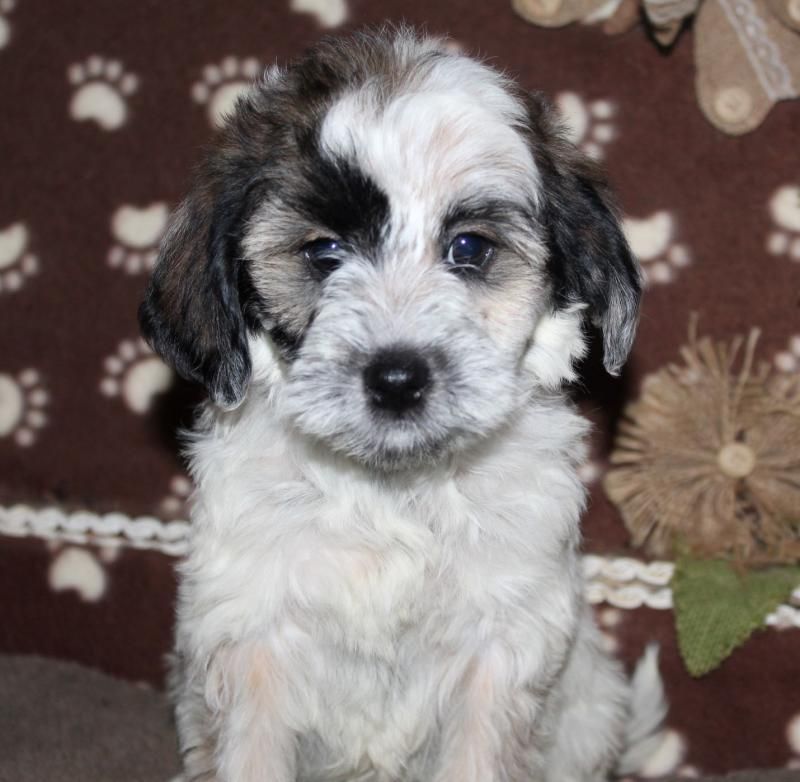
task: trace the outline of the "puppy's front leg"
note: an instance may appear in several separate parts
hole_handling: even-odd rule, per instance
[[[296,737],[286,723],[288,688],[285,671],[267,646],[254,643],[240,643],[219,649],[210,663],[206,685],[206,700],[218,727],[216,754],[217,771],[220,782],[294,782],[296,774]]]
[[[535,693],[542,690],[519,667],[519,661],[496,644],[492,649],[471,661],[457,691],[453,694],[449,711],[444,720],[441,755],[435,782],[535,782],[543,777],[543,748],[537,740],[537,726],[543,707],[542,697]]]

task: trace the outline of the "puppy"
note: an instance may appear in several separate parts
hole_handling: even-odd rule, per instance
[[[546,104],[485,65],[402,28],[324,42],[288,68],[272,68],[240,101],[197,174],[193,188],[172,219],[140,316],[146,339],[181,375],[204,384],[210,397],[188,447],[196,488],[191,551],[181,567],[173,689],[186,779],[231,782],[345,781],[388,782],[584,782],[631,769],[653,741],[665,709],[653,655],[647,655],[631,685],[602,650],[584,602],[579,550],[584,491],[576,475],[587,427],[560,390],[585,350],[583,322],[590,319],[602,331],[605,367],[615,375],[629,353],[636,325],[641,279],[601,179],[560,133]]]

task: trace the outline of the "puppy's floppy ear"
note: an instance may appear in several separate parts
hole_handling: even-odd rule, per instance
[[[552,108],[539,96],[531,96],[529,107],[533,132],[534,156],[542,176],[542,203],[540,212],[549,252],[549,266],[558,303],[563,306],[578,302],[587,303],[590,319],[603,333],[604,365],[609,373],[618,374],[630,351],[636,330],[641,292],[640,269],[623,234],[618,214],[605,181],[596,167],[567,140],[556,119]]]
[[[251,373],[251,363],[247,346],[247,328],[242,298],[247,282],[247,272],[239,255],[238,236],[244,208],[245,191],[233,168],[226,175],[219,163],[214,167],[213,160],[198,174],[193,190],[172,216],[170,225],[161,245],[159,258],[139,311],[140,328],[148,343],[182,376],[205,386],[212,400],[223,408],[232,409],[243,400]]]

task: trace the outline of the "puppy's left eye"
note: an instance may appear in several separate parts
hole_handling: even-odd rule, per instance
[[[302,253],[307,262],[312,266],[317,273],[326,276],[339,267],[344,258],[344,248],[338,240],[325,238],[309,242],[302,247]]]
[[[477,234],[464,233],[456,236],[449,245],[446,261],[455,271],[474,271],[479,270],[485,266],[493,256],[495,251],[495,245],[489,240]]]

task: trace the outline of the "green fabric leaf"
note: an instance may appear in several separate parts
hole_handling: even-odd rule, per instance
[[[790,595],[792,590],[800,583],[800,566],[777,567],[748,573],[739,573],[729,562],[718,560],[695,560],[683,558],[678,561],[672,583],[674,608],[679,648],[689,673],[693,676],[700,676],[714,669],[763,624],[765,617]]]

